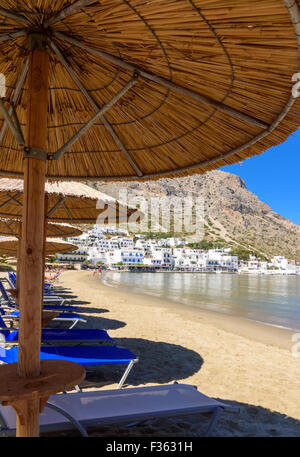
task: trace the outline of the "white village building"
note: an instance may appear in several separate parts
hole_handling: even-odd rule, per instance
[[[269,267],[276,267],[281,273],[290,274],[294,274],[298,273],[298,269],[296,265],[295,264],[290,262],[289,260],[282,256],[274,256],[271,260],[269,264]]]

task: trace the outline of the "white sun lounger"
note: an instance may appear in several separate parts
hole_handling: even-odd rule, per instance
[[[190,414],[210,413],[212,417],[205,435],[210,433],[222,410],[237,412],[239,409],[210,398],[197,391],[194,386],[176,383],[171,385],[162,385],[147,387],[129,388],[121,390],[109,390],[89,391],[77,393],[58,394],[51,396],[44,410],[40,416],[40,432],[51,432],[71,429],[75,426],[84,436],[88,436],[84,427],[121,423],[138,423],[150,419]],[[16,419],[15,412],[11,407],[0,405],[0,436],[11,436],[15,435]]]

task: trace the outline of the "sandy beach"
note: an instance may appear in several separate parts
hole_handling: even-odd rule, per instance
[[[78,324],[77,328],[98,328],[106,330],[118,346],[128,348],[139,358],[139,362],[134,366],[126,381],[125,388],[158,384],[171,384],[176,381],[196,386],[204,394],[241,408],[239,413],[224,412],[210,436],[227,437],[261,437],[300,436],[300,359],[292,356],[292,332],[240,318],[202,310],[147,295],[132,293],[121,288],[115,288],[102,284],[106,273],[102,273],[101,281],[98,273],[94,276],[92,271],[65,271],[56,283],[55,290],[81,309],[88,323]],[[208,418],[196,414],[169,419],[151,420],[145,424],[128,428],[123,426],[103,426],[89,432],[89,436],[146,436],[193,437],[202,436],[208,424]],[[115,389],[123,371],[120,366],[106,366],[88,371],[84,382],[81,386],[83,390]],[[74,433],[61,432],[62,436]],[[52,322],[50,326],[63,325]]]
[[[69,297],[76,306],[82,307],[88,320],[87,324],[81,324],[82,328],[105,328],[118,345],[127,348],[137,355],[139,361],[128,376],[125,387],[181,382],[197,386],[198,390],[207,395],[239,407],[240,413],[223,413],[211,436],[300,436],[300,359],[292,356],[291,348],[293,344],[290,332],[238,318],[233,318],[174,304],[147,296],[134,294],[106,286],[90,271],[66,271],[57,284],[57,291]],[[201,436],[207,424],[207,418],[192,415],[176,418],[151,421],[145,425],[130,427],[102,427],[90,432],[90,436]],[[82,389],[110,389],[116,387],[122,372],[114,367],[102,367],[87,375]]]

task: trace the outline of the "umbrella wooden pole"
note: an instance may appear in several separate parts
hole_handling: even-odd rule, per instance
[[[46,246],[47,226],[47,220],[46,218],[48,210],[48,198],[46,194],[45,196],[44,215],[44,227],[43,246],[43,260],[42,279],[42,304],[43,302],[44,289],[45,279],[45,273],[46,253]]]
[[[43,264],[44,218],[46,161],[31,157],[24,157],[24,184],[21,245],[20,252],[21,257],[19,303],[20,311],[18,371],[19,377],[32,377],[40,375],[41,316],[42,312],[42,294],[43,282],[42,278]],[[26,143],[29,148],[37,148],[46,151],[47,143],[47,101],[49,66],[49,56],[43,49],[32,48],[29,57],[27,117],[27,132]],[[39,422],[40,402],[38,398],[24,403],[25,420],[17,420],[17,436],[39,436]]]
[[[17,255],[16,276],[16,298],[17,296],[16,300],[17,304],[19,302],[18,297],[19,290],[20,284],[20,262],[21,258],[20,253],[21,246],[22,232],[22,224],[20,221],[18,231],[18,241],[19,239]]]

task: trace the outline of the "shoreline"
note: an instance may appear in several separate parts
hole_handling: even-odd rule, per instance
[[[123,285],[118,286],[105,282],[105,273],[101,273],[100,278],[96,276],[103,286],[109,289],[120,291],[129,296],[137,296],[143,301],[152,300],[152,306],[173,308],[173,310],[183,311],[199,314],[199,318],[203,318],[209,323],[221,329],[250,339],[262,343],[272,345],[279,348],[286,349],[291,349],[292,343],[292,336],[298,331],[295,329],[285,328],[268,323],[254,320],[243,317],[231,315],[215,311],[205,310],[197,306],[165,298],[160,298],[148,293],[133,291],[129,291],[127,287]]]
[[[290,276],[288,277],[300,276],[300,273],[288,273],[283,270],[276,272],[271,272],[267,273],[260,271],[208,271],[200,271],[194,270],[196,271],[168,270],[157,270],[159,269],[153,270],[138,270],[140,269],[135,270],[119,269],[121,270],[113,269],[107,269],[102,272],[112,273],[116,272],[119,273],[170,273],[175,274],[173,273],[188,274],[210,274],[214,275],[217,274],[234,275],[267,276]]]

